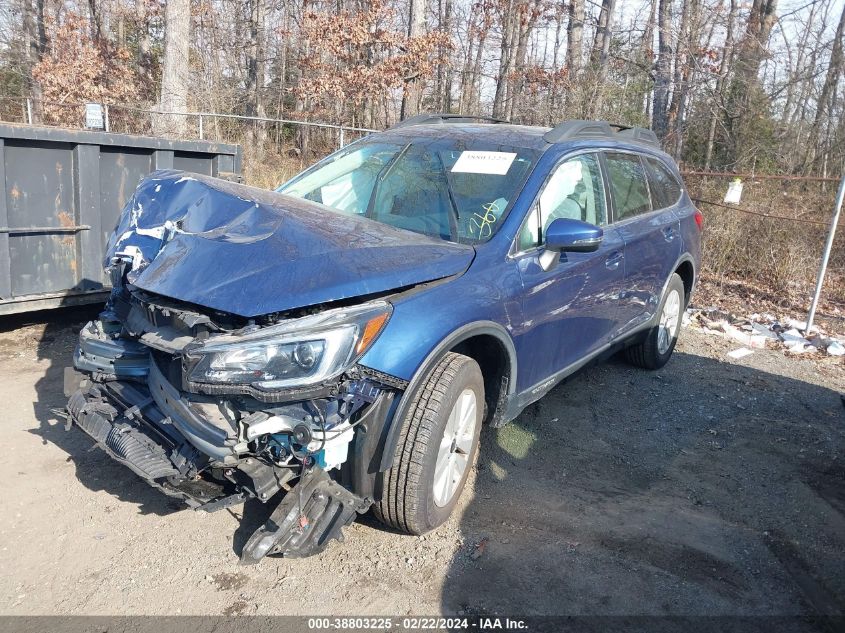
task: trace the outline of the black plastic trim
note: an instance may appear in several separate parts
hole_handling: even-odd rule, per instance
[[[611,124],[604,121],[577,120],[564,121],[546,133],[543,138],[547,143],[552,144],[579,139],[589,138],[606,139],[617,139],[652,147],[661,148],[660,143],[655,133],[651,130],[639,127],[633,127]]]
[[[506,124],[510,121],[492,117],[444,113],[423,113],[404,120],[388,129],[395,129],[407,127],[415,125],[438,124],[482,122]]]

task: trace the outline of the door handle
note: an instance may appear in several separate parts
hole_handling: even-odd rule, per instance
[[[674,228],[670,227],[665,227],[662,231],[664,238],[667,242],[671,242],[675,237],[676,233]]]
[[[624,256],[621,251],[615,251],[608,256],[605,262],[607,268],[613,270],[617,269]]]

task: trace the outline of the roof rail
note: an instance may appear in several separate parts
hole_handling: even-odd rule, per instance
[[[416,125],[454,123],[466,123],[479,121],[493,123],[509,123],[508,121],[492,117],[456,114],[444,113],[424,113],[406,119],[391,127],[393,129]]]
[[[590,137],[604,137],[611,138],[614,134],[612,129],[608,123],[601,121],[573,120],[569,120],[560,124],[544,134],[544,140],[551,144],[579,138]]]
[[[611,138],[623,137],[628,140],[660,147],[659,140],[653,131],[644,128],[610,124],[604,121],[570,120],[558,125],[544,135],[544,140],[551,144],[581,138]]]
[[[640,127],[630,127],[619,125],[611,125],[615,128],[617,136],[628,138],[635,141],[660,147],[660,143],[658,137],[652,130]]]

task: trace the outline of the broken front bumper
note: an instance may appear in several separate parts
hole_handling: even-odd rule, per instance
[[[235,487],[225,480],[219,482],[199,477],[200,473],[209,468],[211,461],[191,444],[168,416],[158,408],[145,384],[127,381],[111,381],[86,385],[83,379],[81,387],[71,395],[67,407],[71,420],[96,441],[97,445],[117,461],[125,465],[148,483],[169,495],[182,499],[193,508],[202,507],[232,492]],[[67,376],[66,385],[72,382],[72,378]]]
[[[234,467],[215,468],[214,461],[199,451],[182,435],[181,428],[197,429],[181,418],[178,424],[159,408],[158,398],[151,397],[156,388],[166,391],[161,383],[151,378],[148,390],[141,384],[119,381],[84,386],[71,395],[68,405],[69,418],[98,443],[111,457],[166,494],[179,498],[195,509],[214,511],[254,497],[266,499],[274,495],[294,476],[289,468],[279,472],[255,458],[246,458]],[[296,558],[318,554],[334,539],[342,540],[341,530],[369,508],[372,500],[354,494],[333,480],[320,467],[312,467],[301,474],[296,485],[290,488],[267,522],[256,531],[244,547],[241,556],[244,564],[258,563],[267,553]],[[222,475],[218,479],[202,475],[216,470]],[[177,412],[181,407],[171,406],[170,413]],[[167,405],[185,404],[170,400]]]
[[[123,323],[108,311],[82,329],[72,368],[65,371],[65,392],[69,397],[68,418],[96,441],[99,447],[160,491],[181,499],[194,508],[212,512],[253,498],[279,505],[269,521],[257,531],[243,551],[244,562],[255,562],[269,552],[291,556],[307,556],[321,551],[358,513],[366,511],[376,496],[376,484],[397,388],[390,378],[353,366],[337,382],[307,393],[298,391],[273,393],[274,398],[262,399],[233,388],[213,394],[186,386],[184,366],[179,355],[163,344],[182,331],[167,320],[153,328],[148,322],[140,329],[153,331],[158,338],[125,336]]]

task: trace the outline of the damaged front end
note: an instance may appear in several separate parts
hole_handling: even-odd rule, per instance
[[[253,499],[278,505],[268,522],[259,528],[243,549],[241,561],[253,564],[269,553],[299,558],[319,552],[373,502],[381,453],[397,394],[408,385],[402,380],[358,366],[356,362],[378,336],[391,316],[392,305],[382,299],[345,307],[313,308],[253,319],[199,308],[141,290],[131,284],[137,261],[120,254],[111,260],[112,296],[104,312],[81,331],[73,367],[65,375],[69,420],[91,436],[103,450],[161,491],[182,500],[195,509],[211,512]]]

